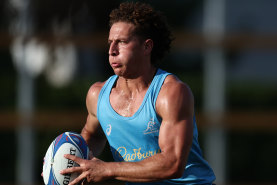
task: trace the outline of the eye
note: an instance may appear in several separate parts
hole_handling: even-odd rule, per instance
[[[126,44],[129,43],[125,40],[119,40],[118,43],[121,44]]]
[[[107,44],[109,45],[107,46],[110,46],[112,42],[113,41],[108,40]]]

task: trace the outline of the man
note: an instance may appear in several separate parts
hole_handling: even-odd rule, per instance
[[[87,121],[81,133],[89,145],[93,155],[92,159],[85,160],[69,155],[65,155],[66,158],[73,160],[81,166],[62,170],[62,174],[77,172],[81,174],[71,184],[76,184],[84,179],[90,182],[97,182],[112,178],[125,181],[129,184],[157,184],[161,185],[180,184],[211,184],[215,179],[213,171],[202,157],[197,138],[197,130],[194,115],[194,105],[193,96],[189,87],[173,75],[157,68],[158,63],[169,49],[171,41],[171,34],[163,16],[149,5],[140,3],[122,3],[119,8],[112,11],[110,15],[110,31],[108,41],[109,45],[109,62],[115,74],[106,81],[93,84],[89,90],[86,101],[88,112]],[[107,139],[109,143],[115,162],[105,162],[94,157],[101,154]]]

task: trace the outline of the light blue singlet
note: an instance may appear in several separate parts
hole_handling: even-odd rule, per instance
[[[115,161],[127,161],[132,162],[139,161],[154,155],[160,152],[160,149],[158,143],[159,131],[162,120],[157,114],[155,108],[155,103],[160,90],[166,76],[170,74],[160,69],[158,69],[149,88],[146,93],[142,103],[136,113],[130,117],[124,117],[118,114],[112,107],[109,100],[111,90],[118,77],[115,75],[111,76],[106,82],[101,90],[98,98],[97,111],[97,117],[107,138],[110,145],[112,154]],[[193,141],[191,149],[183,176],[181,178],[149,183],[128,183],[126,184],[143,185],[147,184],[156,185],[161,185],[184,184],[188,185],[199,184],[211,184],[216,179],[213,171],[208,164],[203,158],[198,142],[198,133],[194,117],[194,126]]]

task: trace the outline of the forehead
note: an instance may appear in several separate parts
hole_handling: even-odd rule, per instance
[[[135,27],[132,23],[120,22],[116,22],[118,23],[115,23],[111,26],[109,34],[109,39],[113,39],[121,37],[128,37],[133,35]]]

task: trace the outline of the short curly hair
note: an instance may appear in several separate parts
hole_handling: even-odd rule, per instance
[[[172,40],[173,40],[171,31],[167,23],[166,19],[161,12],[155,10],[148,4],[143,3],[139,2],[133,3],[135,2],[124,2],[119,5],[119,8],[113,10],[110,14],[110,19],[109,23],[110,27],[115,23],[120,22],[124,22],[131,23],[135,25],[135,29],[134,34],[145,39],[152,39],[154,44],[151,55],[151,63],[156,67],[165,55],[170,49]]]

